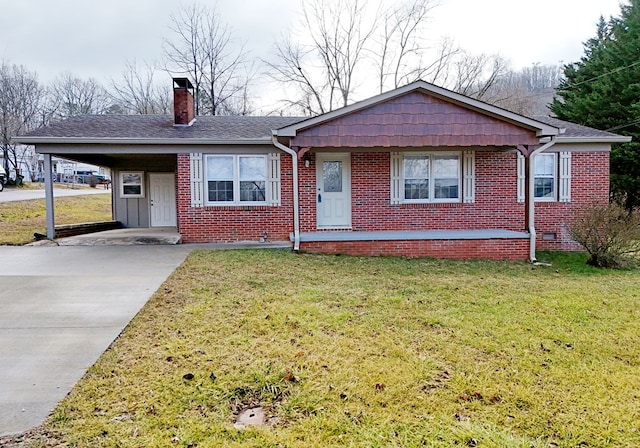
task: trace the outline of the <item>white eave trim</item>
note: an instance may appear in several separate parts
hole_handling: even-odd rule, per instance
[[[626,143],[631,141],[632,137],[623,136],[589,137],[572,137],[560,136],[556,138],[556,143]]]
[[[59,137],[30,137],[16,137],[11,140],[26,145],[47,145],[70,144],[122,145],[245,145],[249,144],[254,145],[272,145],[271,139],[266,137],[258,139],[235,139],[229,140],[186,138],[165,139],[145,138],[140,139],[130,138],[81,138]]]
[[[550,136],[555,136],[561,133],[560,129],[550,125],[465,96],[423,81],[418,81],[353,104],[273,131],[275,135],[282,137],[295,137],[298,130],[304,129],[374,105],[413,91],[422,91],[449,101],[464,105],[473,110],[519,125],[536,130],[537,137]]]

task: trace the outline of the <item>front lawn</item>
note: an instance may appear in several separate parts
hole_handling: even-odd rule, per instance
[[[46,234],[46,214],[45,199],[30,200],[0,203],[0,245],[23,245],[34,241],[34,233]],[[55,218],[56,224],[72,224],[112,220],[111,204],[111,196],[106,194],[54,198]]]
[[[582,255],[556,258],[552,267],[536,267],[523,263],[465,262],[299,255],[277,251],[195,252],[169,279],[49,419],[46,430],[59,433],[73,447],[411,447],[415,446],[544,447],[640,447],[640,284],[637,270],[613,271],[584,268]],[[240,430],[233,427],[237,412],[261,405],[267,414],[269,425]]]

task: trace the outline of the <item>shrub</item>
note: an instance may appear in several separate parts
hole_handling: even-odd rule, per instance
[[[637,261],[636,257],[640,252],[640,212],[628,210],[616,203],[604,205],[591,205],[575,210],[569,229],[572,238],[583,247],[589,253],[590,257],[587,264],[599,267],[620,267]]]
[[[99,182],[99,179],[95,176],[91,175],[86,179],[88,183],[91,188],[96,188]]]

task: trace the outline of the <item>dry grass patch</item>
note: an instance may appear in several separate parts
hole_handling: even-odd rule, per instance
[[[513,447],[640,446],[640,317],[638,271],[603,272],[583,267],[584,259],[557,260],[552,268],[513,263],[469,262],[294,255],[283,251],[195,252],[168,280],[48,420],[48,429],[62,433],[70,446],[87,447],[262,447],[293,446],[308,447],[361,446],[365,447],[458,446]],[[266,427],[237,430],[232,426],[237,412],[260,404],[272,419]]]
[[[0,203],[0,245],[21,245],[34,241],[34,232],[46,234],[46,210],[44,198],[35,200]],[[106,221],[112,219],[111,202],[111,196],[107,194],[91,195],[54,198],[55,216],[56,224],[71,224],[89,222]]]

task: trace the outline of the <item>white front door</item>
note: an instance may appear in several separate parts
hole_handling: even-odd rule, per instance
[[[175,175],[172,173],[150,173],[150,223],[151,227],[176,227],[176,206]]]
[[[317,153],[316,178],[317,228],[351,228],[351,185],[350,154],[327,154]]]

